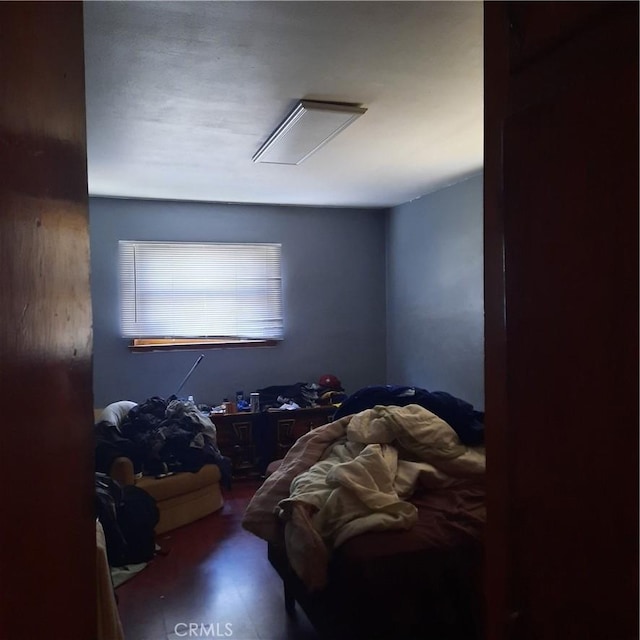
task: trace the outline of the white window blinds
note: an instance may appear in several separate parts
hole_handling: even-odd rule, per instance
[[[244,339],[281,340],[283,332],[281,281],[281,244],[191,243],[119,241],[121,311],[121,328],[123,337],[142,338],[167,338],[228,337]]]

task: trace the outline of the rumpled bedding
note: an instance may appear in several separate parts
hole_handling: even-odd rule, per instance
[[[485,467],[484,448],[465,446],[451,427],[439,417],[419,405],[402,406],[378,406],[341,419],[312,431],[299,439],[288,453],[279,469],[265,481],[248,506],[243,521],[246,529],[270,542],[276,543],[279,535],[276,515],[285,522],[285,540],[291,565],[310,590],[320,589],[326,584],[328,559],[331,551],[352,538],[365,532],[410,529],[417,521],[417,508],[407,501],[418,485],[438,491],[483,484]]]
[[[484,413],[476,410],[469,402],[443,391],[429,391],[419,387],[394,385],[374,386],[363,387],[349,396],[341,405],[335,413],[335,419],[348,415],[355,414],[378,405],[405,406],[411,404],[417,404],[432,412],[443,420],[454,429],[463,443],[473,447],[484,443]]]

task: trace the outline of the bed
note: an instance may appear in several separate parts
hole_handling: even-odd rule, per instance
[[[294,615],[296,601],[324,639],[429,638],[436,640],[475,640],[482,637],[482,538],[485,519],[484,496],[484,450],[481,445],[467,446],[446,422],[420,405],[376,406],[320,427],[300,438],[256,493],[244,514],[243,527],[267,541],[269,561],[283,578],[286,610]]]

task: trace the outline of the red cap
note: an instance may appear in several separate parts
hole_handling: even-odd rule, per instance
[[[341,390],[342,388],[340,380],[336,376],[332,374],[324,374],[318,379],[318,384],[323,387]]]

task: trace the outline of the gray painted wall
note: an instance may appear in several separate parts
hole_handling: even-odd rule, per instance
[[[369,384],[385,384],[386,365],[385,252],[385,212],[376,210],[233,205],[95,198],[90,199],[91,268],[94,328],[94,406],[100,407],[117,400],[128,399],[139,402],[153,395],[168,396],[174,391],[195,360],[200,351],[130,353],[127,341],[119,336],[118,285],[118,239],[147,240],[268,242],[282,243],[285,340],[274,348],[221,349],[203,351],[205,358],[180,394],[194,396],[197,402],[217,402],[241,389],[246,393],[269,385],[316,381],[322,373],[336,373],[349,393]]]
[[[404,384],[449,392],[470,402],[480,409],[484,407],[483,213],[482,174],[392,209],[388,218],[387,241],[387,376],[388,384]]]

